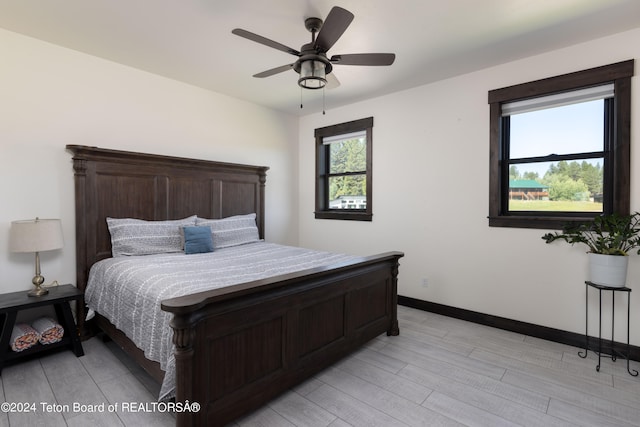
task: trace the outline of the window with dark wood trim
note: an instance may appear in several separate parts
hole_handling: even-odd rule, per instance
[[[630,130],[631,78],[633,74],[634,60],[622,62],[490,91],[487,96],[490,107],[490,155],[489,226],[507,227],[557,229],[569,222],[588,220],[601,213],[630,213]],[[549,153],[543,156],[515,159],[510,158],[510,117],[502,111],[505,106],[520,102],[535,102],[536,99],[553,95],[564,96],[571,93],[608,84],[613,88],[613,96],[603,102],[603,152],[575,152],[563,155]],[[600,212],[563,211],[555,210],[544,212],[537,210],[510,210],[509,197],[509,186],[510,168],[517,164],[579,160],[601,157],[603,164],[603,182],[602,207]]]
[[[331,219],[372,221],[372,137],[373,117],[362,119],[321,128],[315,129],[316,157],[316,196],[315,219]],[[346,156],[350,159],[345,162],[338,162],[338,156]],[[335,189],[344,183],[341,190]],[[351,187],[351,191],[343,189]]]

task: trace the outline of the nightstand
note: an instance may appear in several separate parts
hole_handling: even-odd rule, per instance
[[[36,354],[45,353],[63,347],[69,348],[78,357],[83,356],[84,353],[70,306],[71,301],[81,301],[84,293],[71,284],[47,288],[50,292],[44,296],[36,297],[28,296],[26,291],[14,292],[0,295],[0,320],[2,324],[0,339],[0,374],[3,367],[7,365]],[[53,306],[56,314],[58,323],[64,328],[64,336],[60,342],[44,345],[39,343],[21,352],[15,352],[11,350],[10,345],[11,333],[16,322],[17,312],[42,306]]]

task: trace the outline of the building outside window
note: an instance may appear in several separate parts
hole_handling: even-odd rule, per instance
[[[362,195],[349,195],[347,196],[343,195],[338,196],[334,196],[334,198],[330,197],[329,206],[330,209],[366,209],[366,196]]]
[[[372,143],[371,139],[373,123],[373,117],[321,128],[315,130],[316,148],[316,206],[315,217],[321,219],[340,219],[372,221],[371,204],[371,165]]]

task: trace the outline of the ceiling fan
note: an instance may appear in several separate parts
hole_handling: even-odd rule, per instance
[[[324,23],[320,18],[306,18],[305,26],[312,34],[312,42],[302,46],[299,51],[264,37],[239,28],[233,29],[232,33],[250,40],[282,51],[298,57],[295,62],[264,71],[253,76],[257,78],[268,77],[292,69],[299,74],[298,84],[303,88],[310,89],[321,89],[327,84],[327,77],[331,78],[330,87],[340,85],[335,76],[330,76],[334,65],[344,65],[387,66],[393,64],[396,55],[392,53],[372,53],[340,54],[327,57],[327,52],[343,34],[354,18],[353,14],[345,9],[336,6],[332,8]]]

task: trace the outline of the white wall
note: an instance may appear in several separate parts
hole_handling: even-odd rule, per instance
[[[375,99],[328,111],[326,115],[309,115],[300,120],[300,177],[299,204],[300,245],[363,255],[390,250],[404,251],[399,278],[399,294],[410,297],[578,333],[584,333],[584,302],[586,267],[585,249],[561,244],[547,245],[540,239],[545,230],[490,228],[488,223],[489,139],[489,108],[486,97],[489,90],[634,58],[640,58],[640,29],[631,31]],[[373,115],[373,221],[369,223],[314,219],[314,129]],[[640,175],[636,172],[640,166],[640,80],[634,76],[632,84],[632,210],[640,210]],[[633,255],[630,261],[629,282],[632,289],[632,344],[640,345],[640,258]],[[617,304],[619,315],[616,340],[624,341],[626,335],[626,299]],[[428,288],[421,286],[422,278],[428,278]],[[597,306],[593,303],[590,308],[592,314]]]
[[[47,284],[55,279],[62,283],[75,283],[75,235],[74,190],[71,154],[64,149],[67,144],[89,145],[107,148],[268,166],[266,197],[266,237],[276,243],[297,244],[297,118],[235,99],[0,29],[0,202],[0,293],[31,288],[34,264],[33,255],[8,253],[8,236],[11,221],[37,217],[62,219],[65,247],[60,251],[46,252],[41,255],[42,269]]]

